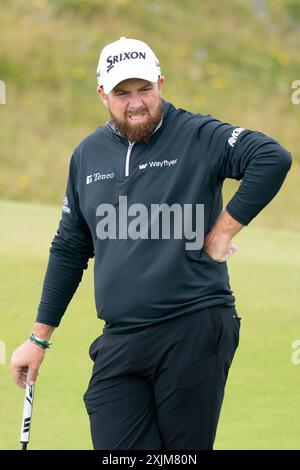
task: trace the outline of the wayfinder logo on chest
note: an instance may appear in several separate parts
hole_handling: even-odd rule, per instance
[[[146,59],[146,52],[138,52],[135,51],[131,52],[124,52],[114,56],[109,56],[107,59],[107,64],[108,62],[107,69],[107,73],[113,68],[116,63],[126,60],[135,59]]]

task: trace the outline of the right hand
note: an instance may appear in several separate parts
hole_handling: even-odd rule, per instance
[[[29,384],[35,383],[37,378],[39,369],[41,364],[45,357],[46,349],[43,349],[33,343],[29,339],[18,348],[14,352],[11,359],[12,376],[15,383],[20,387],[24,389],[26,388],[26,381],[28,368],[30,372],[29,380]]]

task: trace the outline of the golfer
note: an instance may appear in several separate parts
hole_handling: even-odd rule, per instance
[[[98,95],[110,114],[111,120],[88,136],[75,148],[70,163],[69,174],[60,223],[51,245],[48,265],[37,315],[32,334],[12,355],[12,371],[15,382],[23,388],[26,370],[31,370],[30,381],[35,382],[53,332],[60,324],[63,315],[80,282],[89,260],[94,257],[94,276],[95,298],[98,315],[105,323],[103,331],[91,344],[89,353],[94,368],[84,396],[84,401],[89,418],[94,449],[159,450],[167,449],[196,450],[213,448],[228,373],[239,342],[240,317],[230,285],[227,262],[236,249],[233,243],[234,236],[256,216],[277,194],[291,166],[291,154],[275,140],[259,132],[222,122],[211,115],[194,114],[184,109],[178,109],[160,96],[166,79],[161,73],[159,61],[148,45],[141,41],[122,37],[102,49],[97,69]],[[224,209],[222,205],[222,185],[226,178],[241,180],[239,187]]]

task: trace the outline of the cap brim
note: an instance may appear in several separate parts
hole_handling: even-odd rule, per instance
[[[136,67],[131,66],[129,70],[129,68],[122,70],[119,69],[115,75],[111,75],[108,80],[103,83],[103,89],[106,94],[110,93],[114,87],[123,81],[129,79],[134,78],[146,80],[152,82],[157,82],[159,75],[157,71],[147,70],[143,64],[144,68],[140,66]]]

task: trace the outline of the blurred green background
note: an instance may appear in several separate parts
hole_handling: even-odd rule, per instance
[[[177,106],[202,114],[210,114],[225,122],[263,132],[275,138],[293,154],[293,164],[282,189],[272,202],[235,240],[239,251],[228,261],[232,286],[242,318],[241,341],[230,375],[215,448],[221,449],[300,449],[300,366],[292,363],[292,342],[300,337],[299,301],[300,269],[299,164],[300,160],[299,139],[300,106],[292,103],[292,83],[300,77],[300,2],[296,0],[233,0],[202,2],[194,0],[137,1],[127,0],[66,0],[0,0],[0,79],[6,83],[6,105],[0,105],[0,276],[1,313],[0,338],[6,345],[6,364],[0,364],[0,449],[18,448],[24,394],[11,381],[9,363],[11,354],[31,330],[40,296],[49,248],[60,217],[60,206],[64,196],[69,160],[74,148],[84,137],[106,121],[108,117],[96,94],[95,72],[100,51],[105,44],[124,35],[147,41],[159,57],[166,82],[163,97]],[[59,329],[53,335],[54,345],[42,367],[37,386],[30,449],[91,449],[88,422],[82,399],[92,368],[87,351],[92,340],[101,333],[103,325],[96,317],[93,295],[92,265],[89,267]],[[239,186],[237,181],[225,181],[224,204]]]

